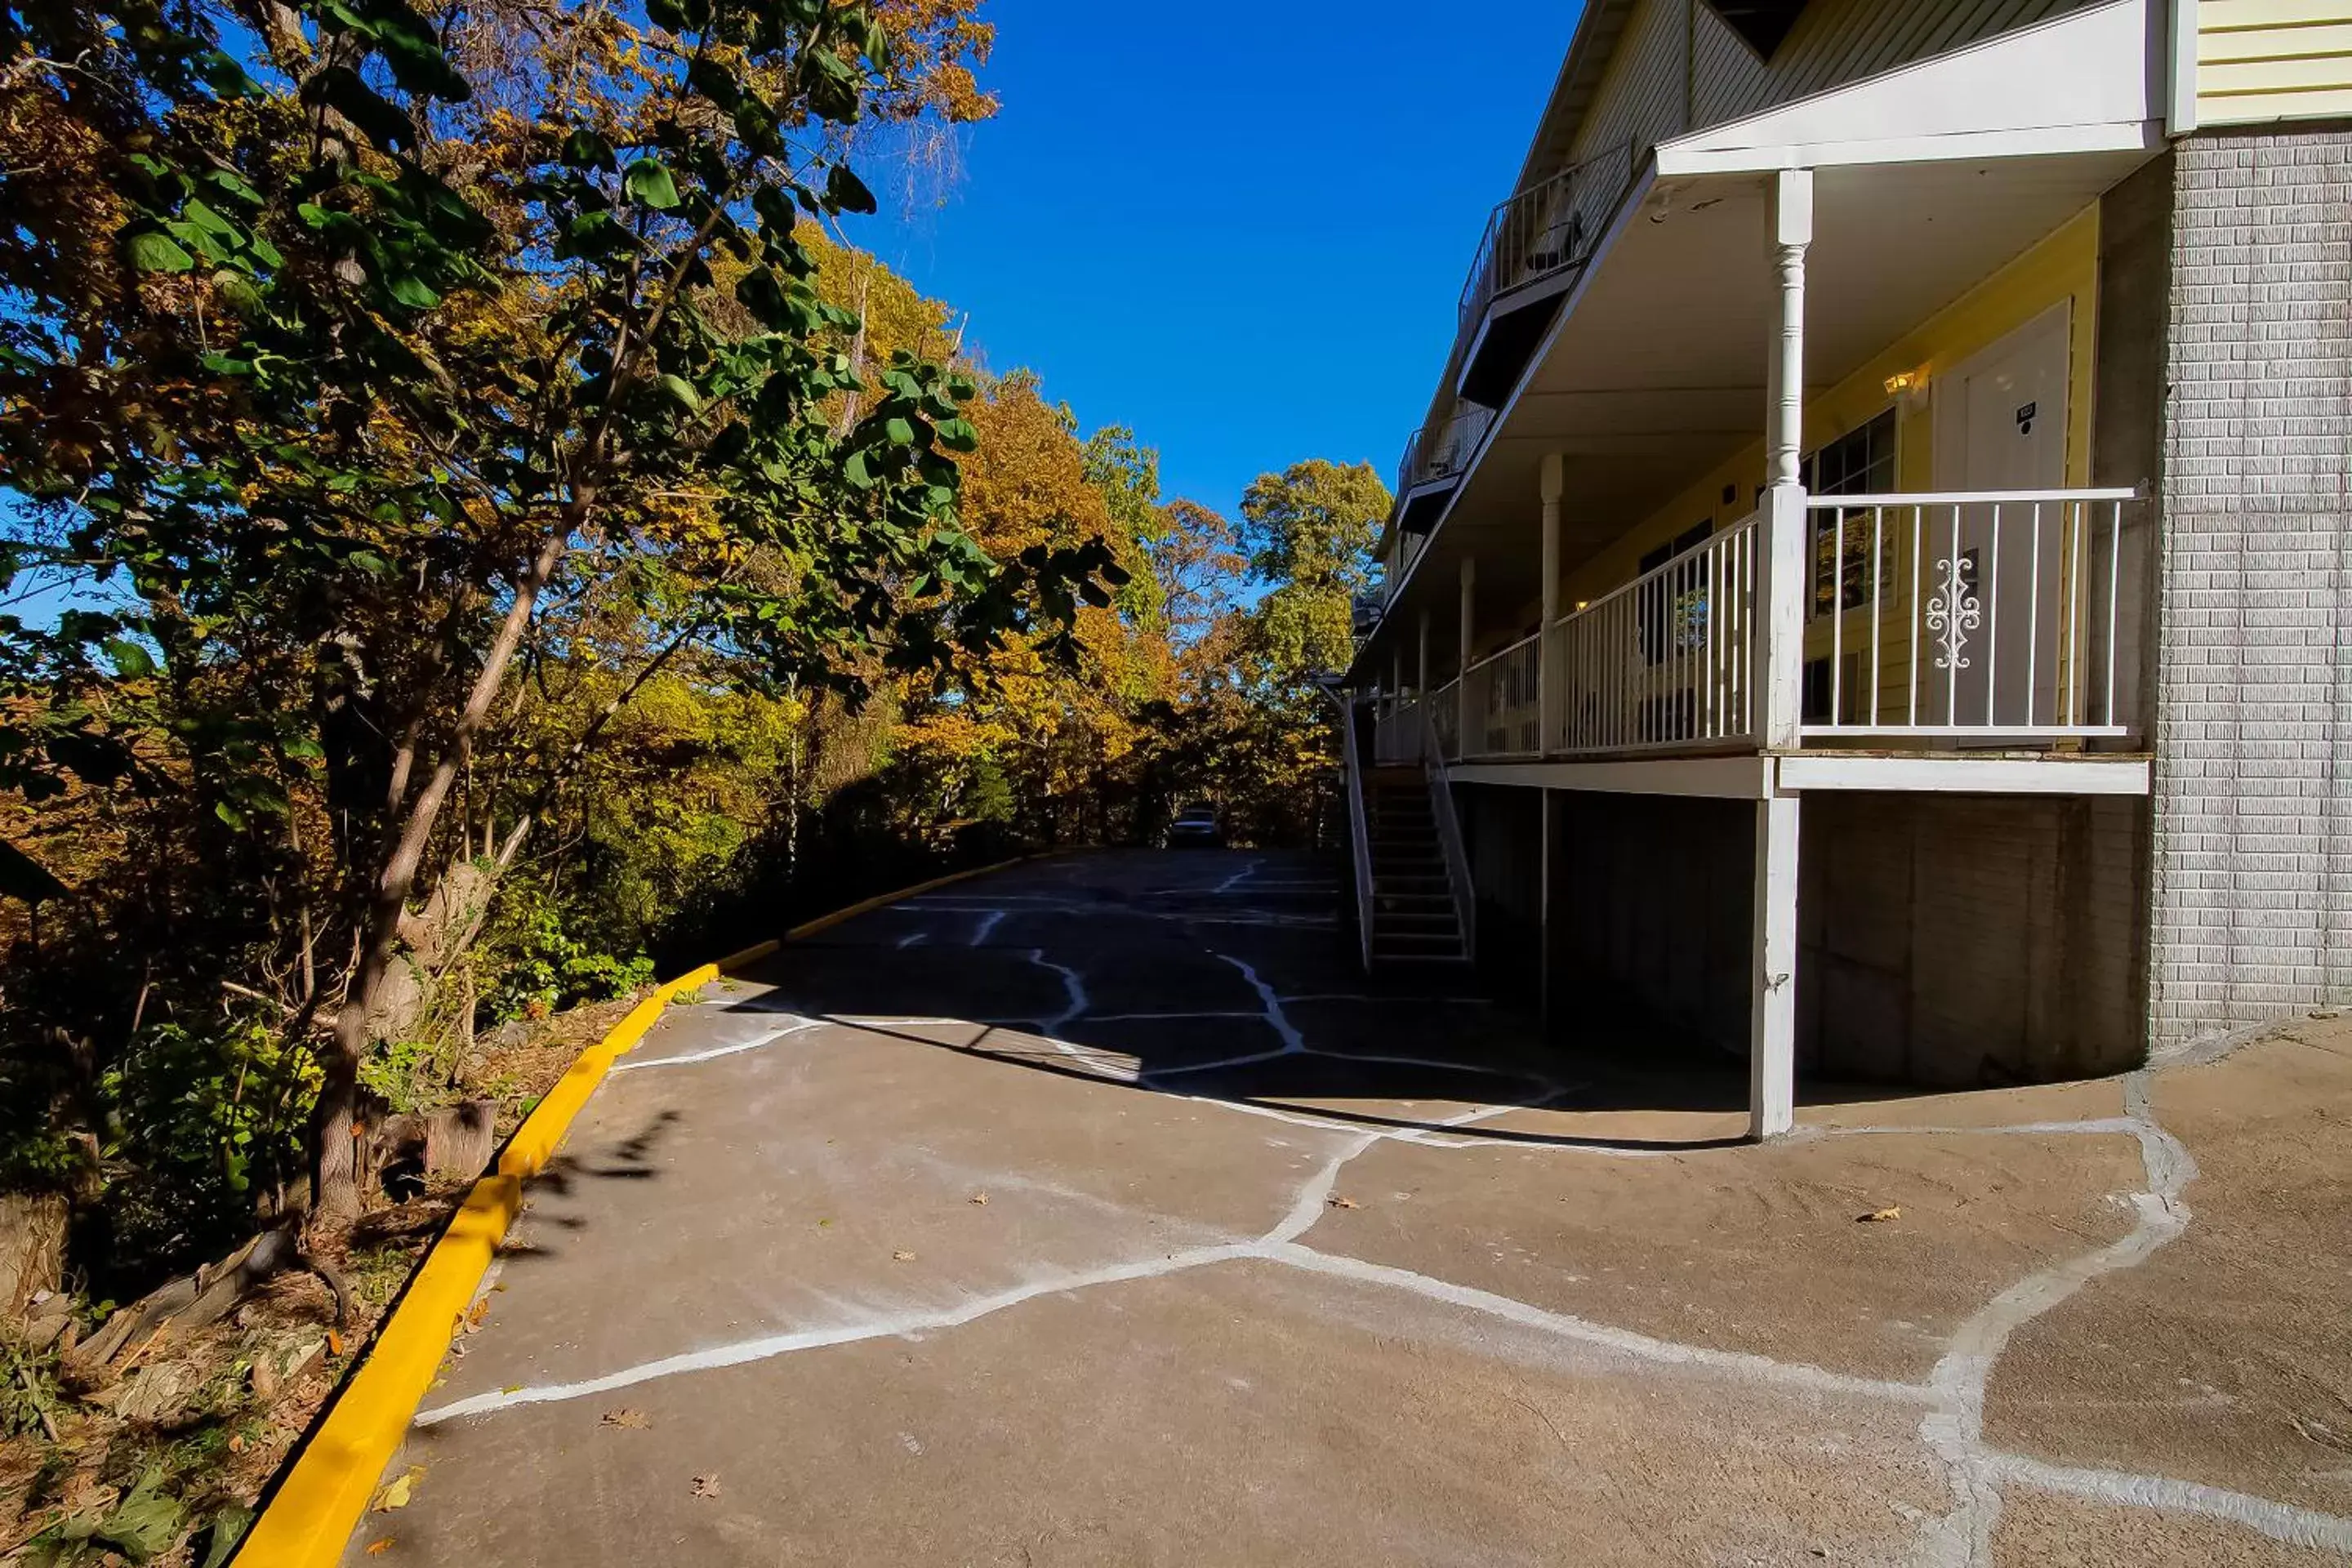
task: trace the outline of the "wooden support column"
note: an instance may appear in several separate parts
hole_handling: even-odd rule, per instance
[[[1473,714],[1471,683],[1466,678],[1475,654],[1475,558],[1465,555],[1461,562],[1459,582],[1459,614],[1457,703],[1457,727],[1456,757],[1471,755]]]
[[[1425,697],[1430,689],[1431,663],[1432,615],[1424,606],[1419,613],[1417,625],[1418,643],[1418,670],[1415,689],[1417,696]]]
[[[1548,755],[1559,748],[1561,726],[1555,715],[1556,708],[1564,707],[1564,672],[1558,668],[1558,650],[1550,631],[1559,614],[1560,584],[1560,509],[1564,489],[1564,461],[1559,453],[1549,453],[1543,459],[1540,482],[1541,520],[1540,595],[1538,706],[1539,750]]]
[[[1783,1135],[1793,1128],[1800,826],[1800,796],[1775,793],[1757,802],[1754,920],[1755,987],[1749,1056],[1750,1138],[1760,1141]]]
[[[1768,345],[1766,431],[1767,482],[1759,565],[1756,660],[1760,678],[1760,740],[1766,751],[1794,751],[1801,738],[1808,520],[1801,473],[1804,378],[1805,261],[1812,230],[1813,178],[1811,170],[1785,170],[1771,175],[1769,256],[1777,286],[1777,304]],[[1793,1126],[1798,932],[1799,796],[1778,790],[1777,767],[1756,815],[1750,1054],[1750,1137],[1761,1140],[1783,1135]]]

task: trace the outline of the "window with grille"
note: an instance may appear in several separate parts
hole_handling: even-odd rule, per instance
[[[1844,512],[1815,510],[1813,516],[1811,616],[1855,607],[1870,599],[1872,589],[1871,557],[1872,517],[1867,511]],[[1817,496],[1887,493],[1895,489],[1895,414],[1891,407],[1858,427],[1822,446],[1802,459],[1807,491]],[[1890,534],[1880,540],[1881,582],[1893,581],[1895,543]],[[1843,562],[1839,542],[1841,517],[1843,524]]]

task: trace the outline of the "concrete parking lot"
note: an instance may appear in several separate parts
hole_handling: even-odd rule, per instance
[[[1334,871],[1307,857],[1206,850],[1054,858],[917,897],[842,925],[668,1016],[596,1093],[487,1284],[482,1325],[450,1360],[388,1476],[418,1471],[406,1508],[370,1513],[349,1548],[352,1564],[887,1563],[2319,1563],[2352,1553],[2352,1029],[2315,1020],[2208,1062],[2055,1088],[1896,1097],[1810,1085],[1795,1137],[1744,1145],[1744,1068],[1623,1036],[1546,1047],[1518,1015],[1472,997],[1369,991],[1333,930]]]

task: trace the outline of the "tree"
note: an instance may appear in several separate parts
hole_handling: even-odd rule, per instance
[[[332,1013],[313,1133],[317,1203],[331,1215],[356,1208],[352,1134],[355,1087],[434,868],[477,855],[446,814],[488,736],[537,699],[551,665],[607,669],[613,694],[485,822],[489,876],[510,865],[551,792],[593,749],[621,706],[692,648],[724,649],[736,681],[870,690],[877,680],[973,657],[1108,590],[1118,569],[1099,542],[1066,540],[996,560],[957,520],[970,379],[904,350],[861,375],[835,343],[858,323],[817,293],[801,218],[873,211],[874,199],[839,149],[860,117],[972,112],[967,6],[938,0],[650,1],[643,27],[594,3],[452,13],[439,27],[400,0],[254,0],[250,13],[208,0],[164,10],[88,1],[0,12],[11,140],[5,195],[30,217],[0,262],[25,308],[0,320],[0,441],[9,485],[29,502],[10,563],[83,574],[107,605],[14,637],[6,777],[28,791],[136,776],[165,693],[184,778],[232,833],[278,821],[292,861],[319,850],[296,796],[316,789],[338,863],[325,898],[352,932],[354,953],[330,995],[306,905],[293,1037]],[[75,151],[68,173],[26,172],[25,142]]]
[[[1343,465],[1311,458],[1255,480],[1243,496],[1241,536],[1254,581],[1270,586],[1256,611],[1260,649],[1282,679],[1296,680],[1313,673],[1342,671],[1352,659],[1352,608],[1355,598],[1373,586],[1375,567],[1370,551],[1391,503],[1390,494],[1370,464]]]

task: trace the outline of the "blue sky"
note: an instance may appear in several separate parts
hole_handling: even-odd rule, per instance
[[[1576,0],[1497,0],[1436,7],[1376,0],[1223,0],[1171,8],[1093,0],[989,0],[998,47],[982,81],[1003,100],[1001,114],[964,134],[961,176],[910,205],[901,181],[874,180],[887,215],[848,229],[925,291],[971,313],[971,335],[993,370],[1032,367],[1087,428],[1125,423],[1161,453],[1164,489],[1230,511],[1256,474],[1307,457],[1372,460],[1385,479],[1433,389],[1454,331],[1454,303],[1488,209],[1507,191],[1577,20]]]

